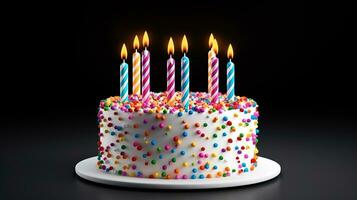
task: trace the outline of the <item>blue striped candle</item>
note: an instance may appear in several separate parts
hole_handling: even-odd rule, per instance
[[[128,100],[128,64],[124,62],[127,57],[127,50],[125,44],[123,44],[121,51],[121,58],[123,61],[123,62],[120,66],[120,93],[121,101],[123,102],[127,102]]]
[[[235,66],[233,62],[231,60],[233,57],[233,49],[230,43],[228,48],[227,55],[228,59],[229,57],[229,61],[227,64],[227,99],[228,101],[232,101],[234,100],[235,92]]]
[[[189,107],[189,90],[190,92],[189,85],[189,62],[190,62],[188,57],[184,54],[184,55],[181,60],[181,81],[182,99],[182,104],[186,111]]]
[[[182,99],[181,97],[182,106],[184,107],[185,111],[188,111],[189,107],[189,91],[190,93],[189,84],[189,61],[190,63],[188,56],[187,58],[186,53],[188,50],[188,44],[186,36],[184,35],[182,40],[181,49],[184,54],[184,55],[181,60],[181,83]]]
[[[123,102],[127,102],[128,100],[128,64],[123,61],[123,62],[120,66],[120,93],[121,101]]]
[[[227,64],[227,99],[228,101],[232,101],[234,97],[234,90],[235,86],[234,77],[235,67],[234,63],[230,60]]]

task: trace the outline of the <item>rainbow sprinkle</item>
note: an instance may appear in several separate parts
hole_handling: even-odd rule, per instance
[[[181,92],[176,92],[175,99],[172,105],[167,105],[167,93],[150,93],[148,104],[142,105],[140,95],[130,95],[128,102],[121,102],[120,97],[111,97],[101,101],[99,106],[98,119],[99,126],[98,157],[97,167],[102,171],[113,174],[145,178],[186,179],[193,179],[216,178],[239,175],[254,170],[257,166],[258,151],[256,147],[258,140],[258,119],[259,115],[257,103],[251,98],[235,96],[233,101],[227,101],[226,95],[219,95],[217,103],[210,103],[208,93],[196,92],[190,93],[189,109],[185,110],[181,102]]]

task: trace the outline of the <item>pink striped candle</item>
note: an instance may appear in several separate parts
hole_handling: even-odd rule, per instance
[[[213,56],[210,62],[211,64],[211,92],[210,90],[211,103],[216,103],[218,102],[219,82],[219,60],[217,56],[216,55],[218,54],[218,45],[216,40],[215,39],[213,45],[212,50],[214,51],[215,55],[215,56]]]
[[[150,53],[147,49],[147,48],[149,45],[149,38],[146,31],[145,32],[143,38],[143,44],[145,48],[145,49],[142,53],[142,104],[143,102],[144,106],[147,106],[149,102],[150,90]]]
[[[172,104],[174,102],[175,96],[175,61],[172,57],[172,56],[174,53],[174,44],[172,39],[171,36],[168,45],[168,53],[170,56],[170,57],[167,61],[167,93],[168,104]]]

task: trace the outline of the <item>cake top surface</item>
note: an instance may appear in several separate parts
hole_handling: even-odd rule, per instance
[[[182,92],[175,92],[175,99],[172,104],[168,104],[167,96],[167,92],[158,93],[150,92],[149,103],[146,105],[142,103],[141,99],[141,95],[137,95],[135,94],[129,95],[129,100],[126,102],[122,102],[119,96],[110,97],[101,101],[100,104],[100,108],[106,110],[120,110],[126,112],[142,112],[147,113],[151,112],[160,113],[170,113],[185,112],[185,110],[181,102]],[[221,112],[229,110],[245,109],[251,107],[258,107],[257,103],[253,99],[242,96],[235,96],[233,101],[228,101],[225,94],[219,94],[219,98],[217,103],[211,103],[210,100],[209,94],[204,92],[191,92],[189,96],[189,109],[186,111],[193,113],[193,112],[202,113],[206,111],[209,112]]]

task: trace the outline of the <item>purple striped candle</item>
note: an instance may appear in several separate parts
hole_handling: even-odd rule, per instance
[[[210,63],[211,61],[211,92],[210,90],[211,103],[217,103],[218,101],[219,83],[219,60],[217,56],[216,56],[218,53],[218,45],[216,40],[215,39],[213,45],[212,50],[213,50],[215,54],[216,55],[212,57]]]
[[[150,53],[147,49],[147,48],[149,45],[149,40],[146,30],[143,37],[143,44],[145,48],[145,49],[142,53],[142,103],[145,105],[143,106],[147,106],[149,102],[150,90]]]
[[[168,104],[172,104],[174,102],[175,96],[175,61],[172,57],[172,56],[174,53],[174,45],[171,36],[168,45],[168,53],[170,56],[170,57],[167,61],[167,94]]]

